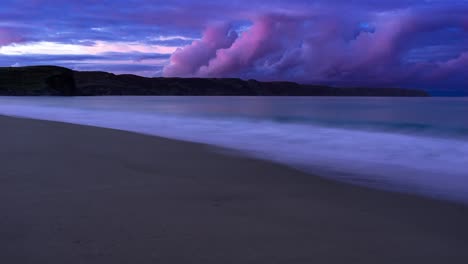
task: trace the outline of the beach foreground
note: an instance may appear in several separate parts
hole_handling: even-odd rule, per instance
[[[0,117],[0,263],[268,263],[468,263],[468,208],[464,205],[432,200],[409,195],[384,192],[332,182],[273,163],[224,154],[221,150],[204,145],[177,141],[120,131],[43,121]]]

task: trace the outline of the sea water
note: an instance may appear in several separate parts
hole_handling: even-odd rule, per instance
[[[468,98],[389,98],[367,97],[152,97],[0,97],[0,114],[112,128],[171,138],[204,143],[230,148],[253,156],[286,164],[325,177],[347,182],[395,191],[414,193],[435,198],[468,203]]]

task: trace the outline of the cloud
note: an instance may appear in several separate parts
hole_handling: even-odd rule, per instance
[[[22,37],[18,34],[13,31],[13,30],[6,28],[1,28],[0,26],[0,47],[5,45],[9,45],[13,43],[20,42],[22,41]]]
[[[459,75],[465,78],[465,83],[468,84],[468,78],[466,77],[468,66],[468,51],[461,54],[457,58],[442,62],[437,63],[437,69],[432,72],[430,77],[435,80],[446,79],[450,77]]]
[[[320,82],[353,85],[361,84],[398,85],[417,82],[425,83],[439,75],[439,78],[460,74],[465,62],[465,56],[463,52],[468,51],[468,46],[464,46],[468,36],[465,25],[467,9],[444,9],[444,13],[437,9],[412,9],[394,10],[390,12],[379,12],[364,17],[354,16],[345,17],[338,13],[329,12],[325,10],[308,14],[291,15],[277,14],[262,15],[253,20],[253,25],[246,31],[242,33],[233,41],[228,29],[224,29],[222,34],[211,35],[210,43],[233,43],[228,46],[216,45],[210,47],[209,55],[200,53],[198,49],[206,49],[206,43],[197,41],[173,54],[164,74],[181,76],[224,77],[239,76],[245,78],[274,79],[285,79],[306,82]],[[446,49],[458,50],[457,59],[440,57],[435,58],[430,54],[425,54],[421,57],[422,48],[440,47],[444,42]],[[408,54],[419,48],[420,62],[411,61]],[[465,42],[442,39],[433,40],[439,36],[462,38]],[[437,59],[446,59],[443,61],[433,61]],[[448,72],[443,74],[436,72]]]
[[[108,42],[100,41],[92,42],[88,41],[83,43],[71,44],[42,41],[40,42],[36,42],[14,43],[10,45],[0,46],[0,55],[44,54],[53,55],[94,55],[107,52],[118,52],[122,53],[141,52],[146,53],[151,52],[155,53],[168,54],[173,53],[177,47],[144,44],[133,42]]]
[[[216,56],[210,59],[207,63],[203,63],[198,72],[201,76],[221,76],[239,72],[245,69],[254,67],[255,62],[269,55],[272,56],[279,52],[284,52],[288,45],[296,39],[295,32],[297,28],[297,21],[284,16],[270,16],[262,17],[255,21],[252,27],[241,35],[228,47],[220,48],[215,52]]]
[[[72,55],[68,54],[62,55],[33,54],[21,55],[4,55],[0,57],[2,65],[7,66],[44,65],[55,65],[70,68],[75,70],[92,71],[108,71],[116,73],[131,73],[150,77],[159,76],[166,61],[169,57],[169,54],[149,53],[134,52],[128,53],[108,52],[95,55],[87,54],[80,54]]]
[[[407,0],[385,1],[365,0],[352,1],[342,0],[291,0],[287,1],[269,0],[232,1],[228,0],[178,0],[164,1],[144,0],[83,0],[79,1],[61,0],[2,0],[0,11],[1,23],[5,23],[14,28],[15,32],[23,39],[30,41],[43,41],[67,43],[72,44],[85,39],[97,41],[120,41],[124,42],[137,41],[144,42],[163,36],[179,36],[198,39],[201,29],[222,22],[256,18],[259,14],[276,13],[286,14],[308,12],[313,9],[318,8],[341,9],[345,11],[350,9],[359,10],[363,13],[378,10],[402,9],[418,5],[428,1],[411,1]]]
[[[164,75],[169,76],[190,76],[197,75],[197,70],[205,64],[211,59],[217,56],[216,52],[221,49],[231,46],[234,41],[237,37],[237,33],[234,31],[230,31],[230,26],[225,24],[223,25],[218,25],[210,27],[204,32],[202,39],[194,41],[192,44],[184,48],[180,48],[174,52],[170,59],[170,63],[164,70]]]
[[[169,76],[201,76],[254,78],[268,80],[275,79],[347,85],[359,84],[426,87],[434,83],[466,86],[466,78],[461,77],[468,45],[468,0],[399,0],[387,1],[365,0],[256,0],[242,1],[220,0],[177,0],[165,1],[143,0],[83,0],[79,1],[61,0],[2,0],[0,7],[0,50],[0,64],[4,65],[36,63],[44,62],[66,66],[118,71],[142,74],[149,76],[163,74]],[[140,59],[136,54],[174,54],[169,58]],[[127,59],[114,59],[109,52],[117,54],[129,54]],[[133,66],[139,63],[144,66],[144,71]],[[155,71],[151,73],[151,62]],[[166,65],[162,72],[161,65]]]

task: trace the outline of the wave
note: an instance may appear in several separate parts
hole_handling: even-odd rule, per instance
[[[276,122],[271,120],[236,118],[217,118],[197,116],[170,115],[156,112],[150,113],[112,110],[65,107],[58,107],[54,105],[33,105],[29,102],[24,104],[18,102],[0,105],[0,113],[6,115],[65,122],[116,129],[182,140],[204,143],[234,149],[256,157],[282,163],[338,180],[395,191],[415,193],[437,198],[468,203],[468,141],[451,138],[440,138],[410,134],[393,133],[388,131],[372,131],[330,127],[310,124],[287,122]]]

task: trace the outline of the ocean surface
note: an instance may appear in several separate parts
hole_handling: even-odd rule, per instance
[[[468,98],[373,98],[355,97],[351,98],[337,97],[124,97],[0,97],[0,114],[6,115],[58,121],[118,129],[171,138],[211,144],[234,149],[249,155],[282,163],[326,177],[342,181],[384,189],[418,194],[435,198],[468,203]]]

